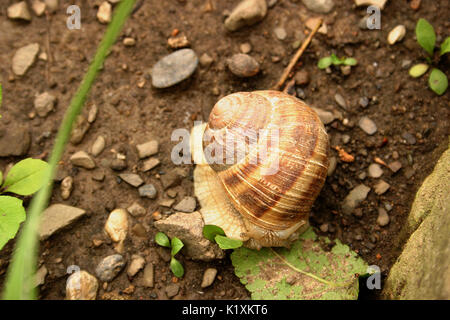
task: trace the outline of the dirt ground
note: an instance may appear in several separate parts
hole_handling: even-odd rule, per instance
[[[260,23],[233,33],[227,32],[223,25],[224,13],[232,10],[238,1],[213,1],[213,11],[205,11],[206,0],[142,1],[126,24],[121,38],[114,46],[89,96],[84,113],[95,103],[99,109],[97,118],[79,145],[69,144],[64,154],[61,171],[74,178],[74,189],[68,201],[61,198],[59,182],[55,184],[50,203],[62,203],[86,209],[89,215],[41,244],[40,259],[49,272],[40,291],[40,299],[61,299],[65,298],[66,268],[75,264],[93,274],[96,266],[103,257],[114,253],[113,245],[103,233],[103,227],[110,211],[117,207],[125,208],[138,200],[149,212],[142,218],[131,218],[131,226],[140,222],[148,232],[144,239],[131,234],[125,245],[125,255],[129,260],[132,254],[139,253],[155,265],[155,289],[139,286],[142,271],[131,280],[124,271],[105,288],[100,286],[98,299],[168,299],[165,289],[173,280],[167,263],[160,256],[154,240],[153,211],[169,214],[171,210],[159,206],[158,201],[167,197],[158,177],[176,169],[169,156],[175,143],[170,140],[172,129],[191,128],[194,120],[205,120],[217,99],[233,92],[270,88],[276,83],[295,52],[292,44],[307,37],[306,19],[320,15],[307,10],[300,0],[278,0]],[[326,126],[332,146],[341,146],[356,158],[351,164],[338,161],[335,171],[328,179],[312,211],[310,221],[317,233],[340,240],[358,252],[368,263],[380,266],[384,277],[398,255],[404,240],[401,231],[416,191],[447,145],[450,91],[439,97],[427,87],[427,78],[413,79],[408,76],[408,69],[401,66],[404,61],[423,62],[424,52],[415,41],[414,30],[418,18],[426,18],[436,29],[439,44],[450,32],[450,3],[446,1],[423,1],[418,10],[412,10],[407,0],[389,1],[381,14],[381,30],[361,30],[357,25],[367,10],[353,6],[353,1],[335,0],[335,9],[324,17],[328,30],[326,35],[317,33],[295,70],[307,70],[311,79],[303,88],[306,104],[342,114],[342,118]],[[0,81],[4,87],[1,126],[13,131],[23,125],[31,132],[32,142],[27,157],[38,157],[50,152],[58,127],[106,28],[96,18],[98,1],[60,1],[60,9],[49,19],[34,16],[30,24],[13,21],[6,17],[7,7],[15,1],[0,2]],[[250,295],[234,274],[229,257],[215,262],[197,262],[181,256],[186,273],[178,283],[181,289],[175,299],[247,299]],[[174,28],[186,35],[199,58],[204,52],[214,58],[208,69],[199,65],[193,76],[179,85],[162,90],[152,88],[150,70],[158,60],[172,51],[166,44]],[[158,200],[140,198],[137,189],[117,180],[117,173],[109,168],[115,152],[126,154],[128,167],[124,172],[135,171],[140,162],[134,145],[154,139],[160,142],[159,167],[139,175],[158,188]],[[249,54],[259,62],[262,70],[257,76],[246,79],[235,78],[226,67],[226,59],[239,52],[241,43],[250,43],[252,48]],[[12,56],[18,48],[36,41],[49,57],[47,61],[37,60],[24,77],[15,77],[11,69]],[[403,167],[395,174],[385,167],[381,178],[390,184],[390,190],[378,196],[373,189],[379,179],[359,177],[377,157],[390,164],[396,151]],[[68,159],[75,151],[88,150],[98,135],[106,136],[106,149],[96,158],[97,168],[93,171],[72,167]],[[347,77],[336,69],[330,74],[317,68],[318,59],[332,53],[356,57],[358,64]],[[360,206],[361,217],[342,214],[340,204],[349,192],[361,182],[372,188],[367,198]],[[29,118],[35,95],[45,91],[57,97],[57,109],[44,118]],[[81,7],[82,30],[69,30],[66,26],[66,6],[76,4]],[[193,195],[192,166],[181,166],[187,175],[177,187],[176,203],[186,195]],[[388,32],[398,24],[404,24],[407,30],[405,40],[390,47],[386,40]],[[13,240],[0,252],[0,284],[1,288],[13,245]],[[212,286],[201,290],[200,283],[206,267],[218,268],[218,277]],[[370,137],[358,127],[358,120],[366,115],[376,123],[378,131]],[[391,205],[389,225],[381,227],[377,224],[378,208]],[[288,32],[285,40],[278,40],[273,30],[280,25]],[[136,46],[125,47],[121,41],[126,34],[136,39]],[[1,171],[20,157],[0,158]],[[335,93],[342,95],[348,104],[345,109],[336,104]],[[447,55],[438,66],[448,75],[449,59]],[[92,179],[93,173],[102,170],[106,178],[101,182]],[[372,299],[379,296],[362,288],[361,297]],[[364,109],[358,104],[361,97],[369,98],[369,105]],[[417,140],[412,144],[405,142],[404,133],[409,133]],[[100,239],[105,242],[96,248],[92,239]],[[131,293],[122,292],[131,285],[135,286]],[[329,229],[324,233],[320,227],[326,224]],[[338,157],[337,151],[331,149],[332,156]]]

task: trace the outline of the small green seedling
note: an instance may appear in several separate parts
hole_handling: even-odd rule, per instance
[[[425,19],[421,18],[417,23],[415,31],[417,40],[419,44],[427,53],[426,59],[429,64],[422,63],[412,66],[409,71],[411,77],[417,78],[423,75],[428,71],[429,67],[433,65],[433,58],[436,42],[436,35],[433,26]],[[441,95],[445,92],[448,86],[448,79],[444,72],[433,66],[428,82],[429,86],[436,94]],[[439,58],[445,54],[450,52],[450,37],[447,37],[441,45],[438,58],[436,65],[439,61]]]
[[[26,215],[22,200],[13,196],[3,195],[5,193],[11,193],[23,196],[28,196],[38,191],[43,185],[43,179],[49,167],[47,163],[38,159],[27,158],[19,162],[12,167],[3,181],[3,175],[0,170],[0,251],[5,244],[17,234],[20,225],[25,219]]]
[[[216,242],[220,248],[225,250],[228,249],[235,249],[240,247],[244,244],[241,240],[231,239],[226,237],[225,232],[220,227],[213,225],[205,225],[203,229],[203,236],[212,242]]]
[[[178,237],[173,237],[170,241],[167,235],[159,231],[155,236],[155,240],[158,245],[171,249],[171,255],[170,268],[172,272],[175,276],[179,278],[183,277],[184,273],[184,269],[182,265],[174,256],[182,249],[184,245],[182,241]]]
[[[331,66],[332,65],[337,66],[342,65],[349,66],[353,66],[357,65],[357,60],[354,58],[345,58],[347,57],[338,58],[335,54],[331,54],[331,56],[324,57],[319,60],[318,65],[319,69],[325,69]]]

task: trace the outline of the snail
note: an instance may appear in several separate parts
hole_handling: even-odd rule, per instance
[[[200,211],[205,224],[220,226],[229,238],[242,240],[246,247],[257,249],[264,247],[288,247],[306,229],[310,210],[326,179],[329,162],[328,157],[329,146],[327,133],[317,114],[301,100],[281,92],[269,91],[240,92],[231,94],[220,99],[213,108],[206,124],[194,126],[191,135],[191,153],[197,166],[194,171],[194,190],[201,207]]]

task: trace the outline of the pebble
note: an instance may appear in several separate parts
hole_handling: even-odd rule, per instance
[[[247,54],[251,52],[252,48],[250,43],[244,43],[240,45],[240,51],[245,54]]]
[[[49,11],[50,13],[55,12],[58,8],[59,4],[59,0],[45,0],[46,7]]]
[[[48,273],[48,270],[45,265],[43,265],[36,271],[35,278],[35,287],[43,285],[45,283],[45,279]]]
[[[121,171],[127,168],[127,164],[126,160],[122,159],[116,159],[118,158],[114,159],[113,159],[110,164],[110,168],[116,171]]]
[[[143,162],[141,169],[141,171],[146,172],[151,170],[160,164],[160,160],[156,158],[151,158]]]
[[[369,104],[369,99],[366,97],[361,97],[359,100],[359,104],[362,108],[366,108]]]
[[[142,269],[144,268],[145,264],[145,260],[142,256],[134,254],[133,254],[131,258],[131,261],[129,266],[127,270],[127,275],[132,278],[133,277]]]
[[[147,234],[147,232],[145,228],[142,224],[138,223],[132,227],[132,233],[137,236],[142,238],[146,238]]]
[[[70,176],[68,176],[64,178],[61,183],[61,195],[62,199],[66,200],[69,198],[73,188],[73,178]]]
[[[106,257],[100,262],[96,268],[95,272],[98,278],[103,282],[109,282],[115,278],[122,270],[125,266],[126,262],[123,256],[119,254],[115,254]]]
[[[366,134],[371,135],[375,134],[377,131],[377,127],[375,123],[369,118],[365,116],[361,118],[358,123],[359,126]]]
[[[49,207],[42,212],[41,217],[41,221],[39,229],[39,237],[41,241],[48,239],[52,235],[62,229],[68,226],[77,220],[86,215],[86,211],[83,209],[70,206],[62,204],[54,204]]]
[[[92,104],[92,105],[89,110],[88,115],[87,121],[90,123],[93,123],[96,119],[98,112],[98,108],[96,104]]]
[[[379,195],[381,195],[385,193],[390,187],[390,185],[386,182],[384,180],[380,180],[374,187],[374,191]]]
[[[39,51],[39,43],[33,43],[20,48],[15,52],[12,61],[12,69],[14,73],[19,76],[23,76],[36,60],[36,57]]]
[[[93,159],[84,151],[78,151],[70,157],[70,162],[75,166],[81,167],[87,169],[93,169],[97,166],[96,165]]]
[[[146,209],[143,207],[137,202],[133,202],[133,204],[127,208],[127,210],[132,216],[137,217],[144,216],[146,213]]]
[[[376,178],[380,178],[383,173],[383,171],[379,164],[374,163],[370,165],[368,169],[368,173],[369,177]]]
[[[403,61],[402,59],[401,65],[402,69],[409,69],[410,65],[411,67],[412,62],[411,60],[405,59]]]
[[[416,143],[416,139],[411,133],[407,132],[406,132],[402,134],[402,138],[405,139],[408,144],[413,145]]]
[[[348,76],[346,75],[350,75],[351,71],[351,66],[341,66],[340,69],[342,74]]]
[[[204,273],[201,285],[201,288],[205,288],[211,285],[214,281],[216,277],[218,271],[214,268],[207,268]]]
[[[306,85],[308,84],[310,80],[309,73],[305,70],[301,70],[296,73],[294,78],[295,80],[296,85],[300,85],[301,86]]]
[[[33,0],[31,5],[32,9],[37,16],[42,16],[40,15],[44,14],[46,6],[45,3],[39,0]]]
[[[274,33],[277,38],[277,39],[281,40],[285,40],[287,36],[287,34],[286,30],[282,27],[277,27],[274,29]]]
[[[122,209],[114,209],[110,214],[105,224],[104,229],[111,239],[113,241],[117,243],[115,248],[120,254],[123,250],[123,243],[127,236],[128,230],[128,215],[126,210]]]
[[[6,128],[4,127],[0,129],[0,157],[18,156],[22,156],[26,155],[29,149],[31,141],[30,133],[27,127],[18,126],[13,130],[6,130]]]
[[[174,208],[174,210],[181,212],[189,213],[194,212],[197,205],[196,200],[194,197],[186,196],[188,197],[184,197]]]
[[[332,112],[317,108],[313,107],[311,108],[316,112],[320,119],[325,125],[329,124],[335,120],[336,118],[335,116]]]
[[[102,136],[98,136],[91,148],[91,154],[95,157],[102,153],[103,149],[104,150],[106,142],[104,137]]]
[[[171,208],[175,201],[175,199],[164,199],[158,202],[159,205],[164,207]]]
[[[26,1],[22,1],[11,5],[7,8],[7,14],[8,18],[13,19],[18,19],[27,21],[31,21],[31,15],[27,5]]]
[[[387,213],[385,209],[381,208],[379,208],[378,211],[378,216],[377,221],[378,225],[382,227],[388,225],[390,221],[389,215]]]
[[[171,283],[165,287],[165,291],[169,299],[177,295],[180,289],[180,285],[176,283]]]
[[[141,186],[144,182],[141,177],[137,174],[129,173],[123,173],[118,176],[124,181],[130,185],[137,188],[137,187]]]
[[[98,282],[96,278],[87,272],[83,270],[71,274],[67,280],[66,285],[66,300],[95,300],[97,296],[98,286]]]
[[[390,31],[387,38],[388,43],[391,45],[395,44],[395,43],[400,41],[404,38],[406,31],[406,29],[404,25],[398,25]]]
[[[176,197],[178,192],[175,190],[171,189],[167,191],[167,195],[171,198],[175,198]]]
[[[143,277],[142,282],[144,287],[154,288],[154,266],[152,263],[148,263],[145,267],[143,273]]]
[[[213,58],[206,53],[203,53],[199,60],[200,65],[203,67],[208,68],[213,62],[214,61]]]
[[[367,7],[372,5],[376,6],[382,10],[384,7],[387,1],[388,0],[354,0],[356,6],[365,6]]]
[[[367,198],[367,196],[371,189],[363,184],[361,184],[356,187],[347,195],[342,204],[342,209],[345,214],[351,214],[356,207],[363,201]]]
[[[140,159],[147,158],[145,157],[151,156],[157,153],[158,153],[159,145],[158,141],[157,140],[153,140],[142,144],[136,145],[136,146],[138,153]]]
[[[180,49],[160,59],[153,67],[151,72],[152,78],[152,85],[157,88],[167,88],[179,83],[192,75],[197,67],[198,63],[198,57],[192,49]]]
[[[152,184],[146,184],[142,186],[138,188],[138,190],[140,197],[144,197],[152,199],[155,199],[157,195],[157,191],[154,185]]]
[[[334,97],[337,104],[344,109],[348,108],[347,107],[347,104],[343,96],[338,93],[334,95]]]
[[[182,176],[180,175],[178,171],[174,170],[173,170],[164,175],[161,176],[161,182],[165,190],[169,188],[173,187],[179,184],[180,184]]]
[[[182,35],[183,36],[174,37],[170,37],[167,42],[170,48],[174,49],[178,49],[185,48],[190,46],[190,44],[186,36]]]
[[[346,144],[350,141],[351,137],[349,135],[345,134],[343,135],[342,136],[342,143],[345,144]]]
[[[395,161],[391,163],[388,166],[390,170],[394,173],[395,173],[401,169],[402,167],[402,163],[399,161]]]
[[[262,20],[266,16],[267,12],[267,7],[266,0],[243,0],[235,7],[224,23],[225,28],[229,31],[236,31],[246,26],[250,26]]]
[[[259,63],[252,57],[246,54],[239,53],[232,56],[227,62],[229,70],[235,75],[242,78],[251,77],[255,75],[259,72],[260,68]]]
[[[324,223],[320,226],[320,230],[323,232],[328,232],[329,228],[328,223]]]
[[[56,99],[55,97],[47,92],[44,92],[36,97],[34,101],[34,106],[39,117],[46,117],[50,112],[54,110],[54,107]]]
[[[334,172],[336,168],[337,164],[337,158],[333,156],[331,157],[330,158],[329,165],[328,167],[327,176],[331,176]]]
[[[85,117],[83,115],[79,115],[77,118],[72,131],[71,134],[70,142],[75,145],[81,143],[84,138],[85,135],[90,127],[90,123],[86,121]]]
[[[112,8],[110,3],[106,1],[105,1],[101,3],[98,9],[97,16],[98,21],[103,24],[108,24],[111,20],[112,12]]]
[[[310,29],[310,30],[314,30],[316,27],[318,23],[320,18],[318,17],[311,17],[313,18],[309,18],[305,23],[306,27]],[[317,32],[323,34],[327,34],[328,29],[326,23],[322,23],[321,27],[317,30]]]
[[[310,10],[317,13],[328,13],[333,9],[334,5],[334,1],[332,0],[302,0],[303,4]]]
[[[125,37],[123,40],[123,42],[124,46],[129,47],[135,46],[136,42],[136,40],[134,38],[130,37]]]

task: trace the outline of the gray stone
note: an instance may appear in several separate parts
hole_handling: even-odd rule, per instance
[[[171,298],[177,295],[180,289],[180,285],[176,283],[172,283],[168,285],[167,285],[165,289],[166,293],[169,298]]]
[[[130,264],[127,270],[127,275],[130,277],[134,277],[145,265],[145,260],[142,256],[138,255],[132,255]]]
[[[54,107],[56,99],[55,97],[47,92],[44,92],[36,97],[34,101],[34,106],[39,117],[46,117],[50,112],[54,110]]]
[[[23,156],[27,154],[30,146],[31,141],[30,134],[28,128],[20,126],[12,130],[7,130],[7,127],[0,128],[0,157],[19,156]]]
[[[119,174],[119,177],[124,181],[134,187],[138,187],[144,183],[144,182],[141,177],[137,174],[129,173],[122,173],[124,174]]]
[[[127,210],[132,216],[137,217],[144,216],[147,212],[145,208],[141,206],[138,202],[134,202],[132,205],[127,208]]]
[[[13,19],[18,19],[27,21],[31,21],[31,15],[27,5],[26,1],[20,1],[20,2],[10,5],[7,10],[7,14],[8,18]]]
[[[19,76],[24,75],[34,62],[39,51],[39,43],[33,43],[20,48],[15,52],[12,61],[12,69],[14,73]]]
[[[363,184],[361,184],[356,187],[347,195],[342,204],[342,209],[345,214],[351,214],[356,207],[363,201],[367,198],[367,196],[371,189]]]
[[[384,180],[380,180],[374,187],[374,191],[379,195],[384,194],[390,187],[390,185],[386,182]]]
[[[312,109],[316,112],[320,119],[325,125],[329,124],[335,120],[336,118],[336,117],[332,112],[321,109],[320,108],[312,107]]]
[[[370,165],[368,169],[368,173],[369,177],[376,178],[380,178],[383,173],[383,171],[379,164],[375,163],[374,163]]]
[[[98,136],[96,140],[94,142],[91,148],[91,154],[95,157],[102,153],[103,149],[104,150],[106,143],[105,138],[102,136]]]
[[[365,116],[360,119],[358,124],[359,126],[366,134],[371,135],[372,135],[377,132],[377,127],[375,123],[369,118]]]
[[[158,153],[159,145],[158,141],[154,140],[153,140],[142,144],[140,144],[136,146],[138,153],[139,158],[142,159],[155,154]]]
[[[70,157],[70,162],[75,166],[81,167],[87,169],[92,169],[96,167],[96,165],[93,159],[84,151],[78,151]]]
[[[394,173],[398,172],[402,167],[402,163],[399,161],[395,161],[391,163],[388,166],[390,170]]]
[[[274,33],[276,37],[280,40],[285,40],[287,36],[287,32],[286,31],[283,27],[278,27],[274,29]]]
[[[267,5],[265,0],[243,0],[235,7],[229,16],[224,22],[225,28],[229,31],[236,31],[246,26],[250,26],[262,20],[265,16],[267,12]]]
[[[214,281],[216,277],[218,271],[214,268],[207,268],[204,273],[203,276],[201,286],[201,288],[205,288],[211,285]]]
[[[125,266],[126,262],[123,256],[119,254],[115,254],[104,258],[97,266],[95,271],[97,276],[101,281],[105,282],[109,282],[115,278],[122,270]]]
[[[151,170],[160,164],[160,160],[156,158],[151,158],[143,162],[141,169],[141,171],[146,172]]]
[[[197,205],[196,199],[193,197],[191,197],[187,196],[189,197],[184,197],[174,208],[174,210],[182,212],[189,213],[194,212]]]
[[[254,76],[258,73],[260,69],[259,64],[254,58],[246,54],[239,53],[233,55],[227,62],[228,67],[231,72],[235,75],[242,78],[250,77]]]
[[[328,13],[333,9],[334,5],[334,4],[333,0],[302,0],[303,4],[310,10],[317,13]]]
[[[157,191],[154,185],[152,184],[146,184],[138,188],[139,195],[142,197],[146,197],[151,199],[155,199],[157,195]]]
[[[39,229],[39,236],[41,241],[48,239],[52,235],[62,229],[70,225],[77,220],[82,217],[86,215],[86,211],[82,209],[62,204],[54,204],[44,210],[41,216],[41,221]]]
[[[98,287],[98,282],[96,278],[87,272],[82,270],[72,274],[67,280],[66,285],[66,300],[95,300],[97,295]]]
[[[368,98],[364,96],[365,97],[361,97],[359,100],[359,104],[362,108],[366,108],[369,104],[369,100]]]
[[[157,88],[166,88],[175,85],[188,78],[193,74],[198,64],[198,57],[192,49],[180,49],[166,56],[157,62],[152,69],[151,73],[152,75],[152,85]]]
[[[407,132],[406,132],[402,134],[402,138],[405,139],[408,144],[413,145],[416,143],[416,139],[411,133]]]
[[[335,97],[335,100],[338,105],[344,109],[347,109],[347,104],[343,96],[337,93],[334,97]]]
[[[390,220],[389,216],[384,208],[379,208],[378,211],[378,215],[377,222],[379,226],[385,226],[389,224]]]

